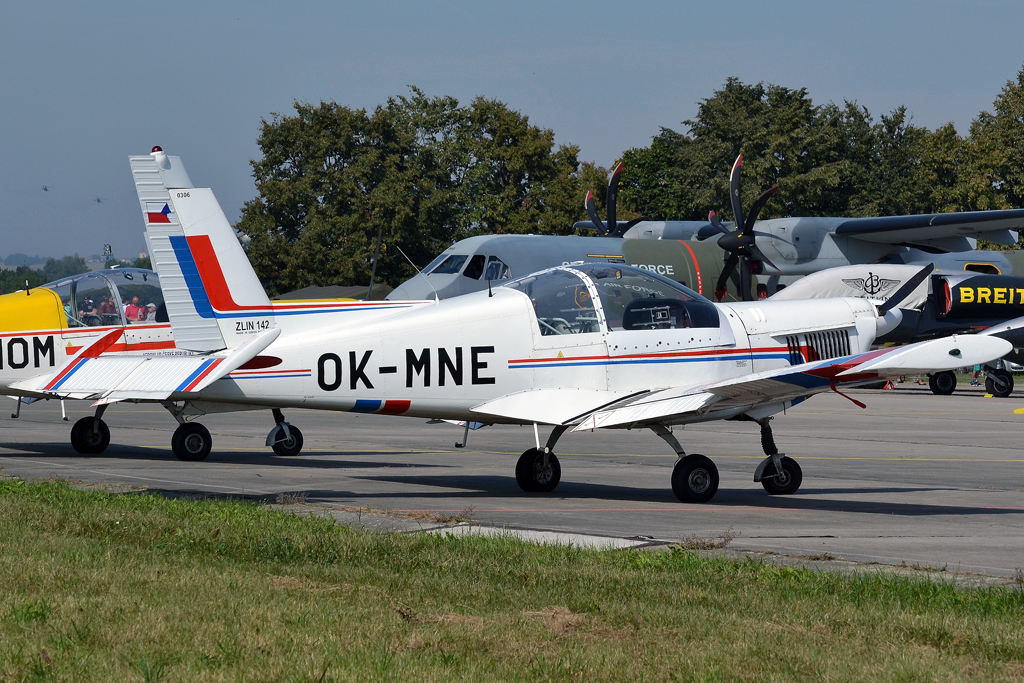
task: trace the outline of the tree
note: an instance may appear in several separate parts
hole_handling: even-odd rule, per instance
[[[132,267],[141,269],[152,270],[152,263],[150,257],[139,257],[134,260],[131,264]]]
[[[769,217],[795,213],[802,215],[827,215],[846,210],[851,189],[863,181],[871,148],[871,123],[867,110],[854,104],[814,106],[805,89],[790,89],[775,85],[747,85],[731,77],[722,88],[700,103],[696,119],[684,121],[687,133],[663,129],[648,149],[627,152],[622,201],[641,214],[663,219],[703,219],[711,209],[721,210],[729,208],[728,177],[735,158],[743,152],[744,204],[748,206],[760,192],[777,183],[782,187],[781,201],[773,200],[761,215]]]
[[[47,278],[39,272],[24,266],[20,266],[14,270],[0,270],[0,295],[6,294],[24,289],[27,281],[30,287],[37,287],[47,282]]]
[[[709,210],[723,211],[731,219],[728,185],[729,172],[737,155],[743,152],[744,203],[747,207],[760,192],[777,183],[781,190],[760,215],[765,218],[787,215],[815,216],[828,215],[841,216],[896,215],[998,207],[999,203],[970,170],[982,156],[972,141],[959,137],[951,123],[933,132],[912,123],[903,106],[874,122],[867,109],[855,103],[814,105],[806,90],[765,84],[747,85],[732,77],[711,98],[701,101],[696,119],[684,121],[688,129],[684,134],[664,128],[648,148],[627,151],[621,201],[640,213],[660,219],[704,219]]]
[[[51,281],[83,273],[89,272],[89,268],[86,264],[85,259],[77,255],[72,256],[66,256],[61,259],[49,258],[43,266],[42,272],[46,279],[44,281]]]
[[[982,111],[972,123],[970,131],[971,146],[968,152],[967,197],[981,208],[1024,207],[1024,67],[1018,72],[1016,80],[1008,81],[993,103],[994,112]]]
[[[259,196],[246,204],[236,228],[250,237],[248,256],[271,294],[311,285],[368,284],[377,234],[383,240],[376,280],[394,286],[415,272],[398,251],[399,247],[420,267],[459,238],[493,232],[569,233],[573,221],[585,218],[583,206],[584,183],[603,185],[603,170],[578,161],[576,146],[555,147],[553,132],[529,124],[528,118],[497,101],[478,98],[465,108],[451,97],[430,98],[414,87],[409,97],[396,97],[371,112],[326,102],[315,105],[295,103],[292,116],[275,115],[263,123],[258,143],[263,157],[252,162]]]

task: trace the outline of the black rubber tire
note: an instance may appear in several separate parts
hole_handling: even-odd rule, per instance
[[[80,419],[73,425],[70,438],[72,446],[76,452],[86,455],[94,455],[102,453],[110,443],[110,430],[102,419],[97,420],[94,416],[88,416]],[[94,431],[94,422],[99,423]]]
[[[516,480],[522,490],[529,493],[547,493],[555,490],[560,481],[560,464],[554,453],[548,454],[548,469],[543,468],[543,453],[535,448],[524,452],[518,461],[515,470]]]
[[[937,395],[950,395],[955,391],[957,384],[957,379],[955,374],[951,371],[945,371],[929,375],[929,386],[932,392]]]
[[[288,428],[290,438],[275,442],[272,448],[275,454],[282,457],[298,456],[303,446],[303,437],[301,431],[295,426],[289,425]]]
[[[672,491],[680,501],[690,503],[702,503],[710,501],[717,492],[719,485],[719,474],[714,462],[705,456],[697,454],[693,454],[681,458],[674,467],[671,479]]]
[[[186,461],[201,461],[206,459],[210,452],[212,445],[212,438],[208,429],[198,423],[187,423],[179,426],[175,431],[172,437],[172,451],[179,460]]]
[[[997,397],[1007,397],[1011,395],[1014,387],[1014,380],[1012,374],[1008,371],[1004,369],[997,369],[992,374],[996,375],[1005,380],[1005,384],[1000,387],[992,377],[986,377],[985,386],[987,392]]]
[[[775,473],[774,463],[768,463],[762,475],[761,483],[764,489],[771,495],[790,495],[795,493],[799,488],[802,482],[802,470],[796,461],[787,457],[782,457],[781,462],[784,475],[784,480],[780,483]]]

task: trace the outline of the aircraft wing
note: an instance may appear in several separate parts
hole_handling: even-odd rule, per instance
[[[228,352],[204,355],[178,355],[162,354],[140,355],[103,353],[122,336],[122,330],[116,330],[100,338],[55,373],[37,376],[12,385],[14,389],[38,396],[52,398],[90,399],[105,403],[127,400],[164,400],[176,393],[197,393],[258,355],[280,335],[280,329],[276,328],[259,334]]]
[[[833,234],[874,242],[888,244],[914,243],[943,238],[960,237],[980,238],[1001,244],[1014,244],[1018,238],[1016,232],[1024,227],[1024,209],[999,210],[898,216],[854,218],[845,219],[832,229]]]
[[[609,391],[565,388],[563,389],[543,389],[521,392],[500,397],[473,407],[471,411],[485,415],[521,423],[535,422],[539,424],[571,424],[575,418],[582,417],[592,412],[648,392],[615,392]]]
[[[776,405],[800,401],[814,394],[905,375],[946,370],[987,362],[1003,356],[1012,350],[1011,342],[992,336],[967,335],[949,337],[824,361],[820,361],[756,373],[683,391],[665,390],[630,399],[591,413],[578,420],[574,431],[666,421],[691,415],[702,416],[708,412]]]

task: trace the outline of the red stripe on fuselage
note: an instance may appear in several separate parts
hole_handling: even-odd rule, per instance
[[[402,414],[408,411],[411,405],[411,401],[407,400],[386,400],[383,408],[379,411],[380,414],[397,415]]]

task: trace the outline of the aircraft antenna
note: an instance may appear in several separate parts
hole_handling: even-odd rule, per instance
[[[396,244],[396,247],[402,255],[413,267],[417,271],[418,275],[422,276],[435,295],[435,301],[439,301],[439,297],[436,291],[430,283],[426,277],[421,271],[405,253],[401,248],[401,247]]]

